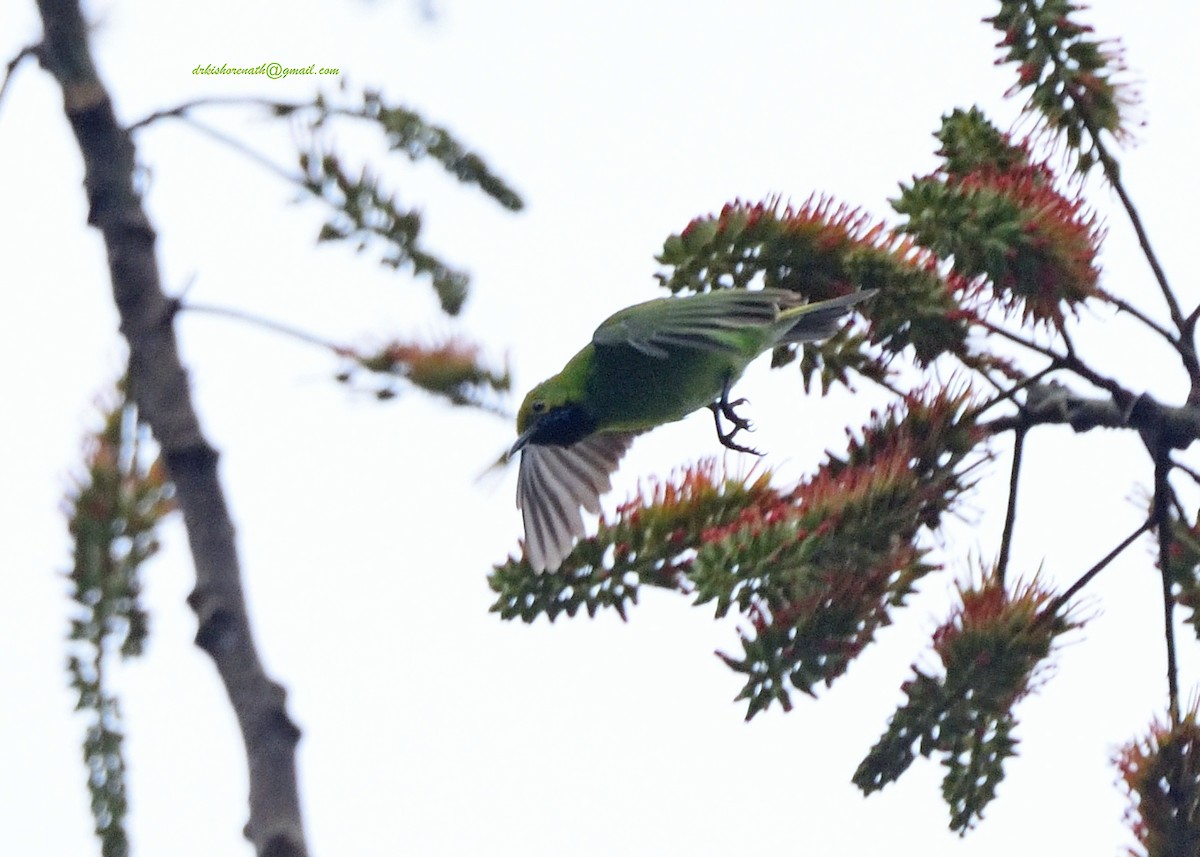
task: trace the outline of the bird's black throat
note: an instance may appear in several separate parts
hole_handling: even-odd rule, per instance
[[[571,446],[597,430],[597,421],[582,405],[572,404],[554,408],[540,417],[537,421],[535,429],[529,439],[529,443],[539,445]]]

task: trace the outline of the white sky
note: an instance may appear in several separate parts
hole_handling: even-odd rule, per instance
[[[1015,849],[1107,854],[1128,843],[1110,754],[1164,707],[1158,588],[1147,545],[1136,547],[1092,588],[1097,619],[1059,658],[1055,680],[1019,708],[1021,748],[982,826],[963,841],[947,831],[938,763],[919,760],[901,782],[864,801],[849,778],[882,729],[955,579],[997,550],[1008,461],[1003,453],[945,541],[947,566],[830,692],[743,724],[738,681],[710,652],[736,648],[735,626],[670,595],[648,591],[625,625],[614,616],[522,626],[491,616],[486,573],[518,543],[512,472],[492,488],[473,481],[514,434],[505,420],[444,407],[413,393],[383,405],[333,384],[326,354],[231,321],[185,316],[179,327],[201,417],[222,458],[259,645],[301,728],[302,791],[313,855],[687,855],[787,852],[1010,855]],[[459,322],[438,319],[429,287],[336,247],[312,247],[322,212],[265,171],[181,125],[164,123],[138,137],[166,285],[201,300],[260,312],[337,340],[462,330],[512,358],[521,390],[558,369],[612,310],[655,296],[653,257],[668,234],[732,199],[827,192],[883,217],[899,180],[931,169],[940,114],[979,102],[1003,125],[1019,106],[1001,99],[1012,73],[994,68],[989,2],[684,2],[581,4],[441,0],[439,20],[423,24],[411,3],[214,3],[90,3],[101,70],[124,121],[191,98],[237,93],[306,98],[314,81],[193,77],[197,63],[328,65],[449,127],[524,193],[529,209],[515,217],[431,168],[390,161],[392,185],[426,212],[427,243],[474,274],[474,293]],[[11,854],[96,854],[63,655],[68,547],[59,505],[96,397],[120,370],[122,357],[98,233],[86,228],[81,163],[50,79],[31,65],[20,70],[0,108],[0,241],[9,296],[0,323],[7,411],[0,428],[6,594],[0,601],[1,824]],[[196,622],[184,603],[193,575],[178,521],[144,576],[153,625],[147,656],[122,670],[135,854],[247,855],[244,755],[226,698],[209,660],[191,644]],[[1096,1],[1088,17],[1102,34],[1122,36],[1146,100],[1140,146],[1123,154],[1126,179],[1186,305],[1199,297],[1187,281],[1192,226],[1180,201],[1197,197],[1193,56],[1200,16],[1193,3]],[[1149,475],[1135,438],[1044,429],[1031,436],[1014,558],[1016,570],[1070,582],[1137,525],[1136,486]],[[768,462],[795,478],[841,442],[841,425],[862,423],[876,396],[804,399],[794,373],[757,367],[744,382]],[[1153,348],[1130,342],[1131,326],[1086,313],[1080,346],[1131,383],[1178,401],[1182,375]],[[641,439],[626,460],[612,503],[645,478],[715,450],[706,413]],[[1103,189],[1091,197],[1110,224],[1105,285],[1163,314],[1125,223]],[[213,113],[214,122],[264,151],[286,155],[288,136],[250,113]],[[32,1],[0,8],[0,60],[38,36]],[[1183,631],[1184,689],[1196,686],[1195,643]]]

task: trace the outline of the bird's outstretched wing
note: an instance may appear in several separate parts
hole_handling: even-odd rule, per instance
[[[522,448],[517,489],[517,506],[521,509],[524,522],[526,556],[535,572],[555,571],[570,552],[576,539],[585,534],[581,508],[593,514],[600,513],[599,497],[611,488],[610,476],[636,436],[635,432],[600,432],[569,446],[539,445],[531,444]]]
[[[679,298],[660,298],[619,311],[601,324],[592,337],[596,346],[626,346],[655,358],[667,358],[670,348],[683,348],[714,352],[741,353],[745,347],[738,335],[739,331],[770,326],[777,321],[782,310],[805,304],[805,299],[797,293],[780,289],[749,290],[743,289],[725,289]]]

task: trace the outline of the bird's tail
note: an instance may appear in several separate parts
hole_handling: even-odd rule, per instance
[[[873,296],[877,290],[862,290],[846,295],[819,302],[806,304],[783,311],[780,315],[780,319],[789,319],[795,321],[778,342],[782,344],[791,344],[822,340],[832,335],[837,330],[838,324],[850,307]]]

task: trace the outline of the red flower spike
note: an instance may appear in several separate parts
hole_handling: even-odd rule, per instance
[[[1200,726],[1197,722],[1197,708],[1194,702],[1191,708],[1175,726],[1161,722],[1154,722],[1146,736],[1132,741],[1118,752],[1113,761],[1129,794],[1130,804],[1125,815],[1139,847],[1127,850],[1133,857],[1170,857],[1196,853],[1196,843],[1200,841]]]

